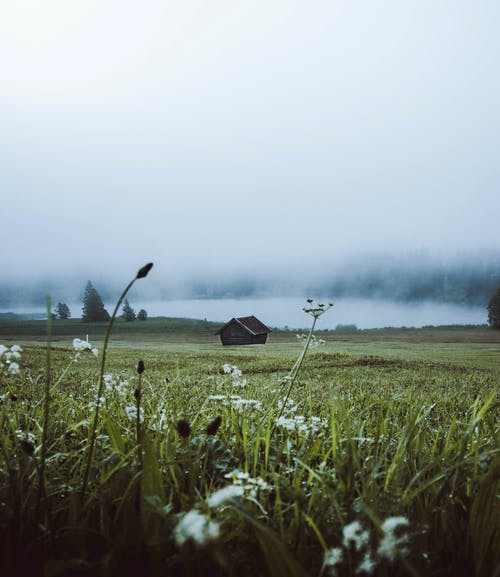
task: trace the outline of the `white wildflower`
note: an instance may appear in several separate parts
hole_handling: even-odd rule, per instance
[[[16,435],[17,439],[24,441],[30,442],[31,443],[35,443],[36,439],[34,434],[30,432],[26,432],[20,429],[16,429]]]
[[[177,544],[181,546],[189,540],[191,540],[198,546],[204,546],[210,541],[217,539],[220,533],[220,529],[219,524],[212,521],[198,511],[193,509],[184,515],[176,527],[174,532],[174,536]]]
[[[262,410],[261,401],[253,399],[246,399],[240,398],[238,399],[233,399],[232,402],[233,405],[236,410],[239,410],[247,408],[253,408],[257,410]]]
[[[387,518],[382,525],[382,529],[384,534],[379,544],[377,552],[380,556],[389,560],[390,561],[394,561],[398,555],[404,555],[408,553],[408,549],[404,545],[408,542],[409,536],[405,533],[398,536],[395,531],[401,527],[406,527],[410,524],[405,517],[399,516]]]
[[[3,345],[0,345],[0,369],[5,368],[7,372],[13,375],[17,375],[20,370],[20,366],[16,361],[20,359],[22,349],[19,345],[15,344],[9,348]]]
[[[137,407],[134,405],[129,405],[124,408],[127,418],[131,421],[135,421],[137,418]],[[140,422],[142,422],[144,417],[144,412],[143,407],[140,407],[139,414],[139,418]]]
[[[343,556],[343,552],[341,548],[337,547],[328,550],[324,552],[323,567],[326,568],[330,568],[330,575],[336,575],[336,571],[335,571],[334,567],[342,562]]]
[[[210,395],[208,396],[208,400],[222,401],[227,399],[226,395],[217,395],[213,394],[215,395]]]
[[[233,386],[242,388],[246,387],[247,383],[247,380],[245,379],[240,380],[238,379],[234,379],[232,385],[233,383]]]
[[[19,373],[20,368],[18,363],[16,362],[10,362],[8,366],[8,372],[11,374],[15,375]]]
[[[246,496],[255,499],[257,496],[259,491],[269,491],[272,487],[260,477],[253,478],[248,473],[240,471],[237,469],[227,474],[226,473],[225,477],[232,480],[234,485],[242,487]]]
[[[208,498],[207,502],[210,508],[218,508],[229,500],[234,498],[244,496],[244,487],[237,485],[229,485],[211,494]]]
[[[326,421],[317,417],[311,417],[308,419],[302,415],[287,416],[283,415],[276,420],[276,425],[290,431],[296,431],[302,434],[307,435],[318,432],[322,428],[326,427]]]
[[[363,560],[356,570],[356,574],[364,573],[369,574],[373,573],[373,572],[376,567],[376,563],[373,559],[370,551],[367,551],[364,556]]]
[[[352,542],[357,552],[359,551],[368,544],[369,540],[369,532],[363,529],[359,521],[354,521],[347,525],[343,529],[343,544],[347,549]]]
[[[279,400],[277,404],[279,409],[283,409],[283,413],[286,414],[294,413],[297,411],[298,407],[293,399],[289,398],[285,403],[283,400]]]
[[[98,352],[97,348],[93,347],[89,341],[87,340],[82,340],[78,338],[74,338],[76,339],[73,339],[73,346],[74,350],[78,353],[86,351],[90,351],[93,355],[97,357],[98,356]]]

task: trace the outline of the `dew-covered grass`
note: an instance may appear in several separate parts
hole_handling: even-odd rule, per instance
[[[223,348],[215,343],[171,343],[167,346],[121,341],[108,350],[95,443],[85,488],[81,485],[87,467],[101,363],[90,351],[75,352],[70,339],[53,344],[49,361],[43,343],[23,342],[18,374],[3,367],[0,397],[0,554],[1,574],[65,575],[236,575],[240,576],[399,575],[493,576],[499,574],[499,367],[489,346],[482,342],[486,363],[474,355],[474,346],[466,347],[467,355],[456,353],[457,345],[400,341],[400,348],[369,340],[349,347],[349,340],[326,339],[326,343],[308,352],[293,383],[287,378],[302,347],[293,335],[265,346]],[[47,423],[44,390],[48,383],[50,392]],[[137,373],[138,360],[143,360],[145,372]]]

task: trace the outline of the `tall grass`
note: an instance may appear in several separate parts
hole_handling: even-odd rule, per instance
[[[211,575],[234,576],[405,575],[498,576],[500,535],[498,502],[499,482],[498,371],[384,359],[297,350],[300,361],[291,371],[284,357],[238,355],[229,350],[231,370],[224,372],[221,353],[192,353],[169,358],[152,349],[141,351],[142,366],[132,350],[111,349],[99,366],[93,356],[81,354],[77,362],[71,361],[71,351],[51,348],[47,372],[41,349],[24,347],[21,374],[3,375],[0,407],[1,445],[0,476],[0,560],[2,575],[29,573],[36,575]],[[81,507],[82,472],[87,467],[85,506]],[[43,517],[38,514],[37,499],[44,482]],[[50,393],[50,419],[47,407],[47,389]]]

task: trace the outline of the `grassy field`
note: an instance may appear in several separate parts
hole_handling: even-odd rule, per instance
[[[106,326],[72,320],[52,323],[52,350],[47,354],[44,322],[0,323],[0,344],[21,344],[18,373],[9,372],[4,350],[1,389],[0,522],[2,575],[29,573],[50,576],[173,575],[303,576],[340,575],[489,577],[500,574],[499,441],[500,332],[478,326],[315,333],[325,344],[309,349],[298,372],[293,368],[303,349],[294,332],[272,331],[267,345],[222,348],[215,333],[219,325],[183,319],[151,319],[143,323],[115,323],[101,382],[102,345]],[[73,339],[88,335],[100,356],[73,350]],[[137,370],[139,359],[144,362],[144,373]]]

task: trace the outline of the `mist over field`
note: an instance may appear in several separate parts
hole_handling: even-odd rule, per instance
[[[233,315],[260,314],[275,326],[300,327],[307,323],[301,313],[301,302],[308,297],[339,300],[343,303],[336,309],[327,327],[334,328],[337,324],[352,323],[361,328],[385,326],[421,326],[431,324],[483,324],[486,319],[486,305],[500,282],[499,267],[500,255],[492,251],[463,257],[436,258],[427,253],[381,254],[370,257],[359,255],[330,265],[306,262],[294,270],[279,263],[274,267],[256,267],[246,271],[237,268],[187,271],[165,271],[162,262],[156,263],[147,279],[135,285],[128,298],[135,309],[145,308],[150,316],[183,316],[220,321]],[[58,301],[67,303],[74,318],[81,316],[83,291],[87,281],[91,280],[110,311],[127,281],[136,273],[135,268],[123,274],[107,274],[87,271],[88,276],[67,275],[33,278],[24,282],[20,280],[0,283],[0,313],[43,314],[46,294],[50,294],[54,307]]]

